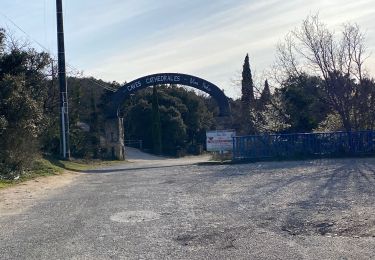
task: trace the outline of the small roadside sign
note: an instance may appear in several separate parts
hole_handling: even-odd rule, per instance
[[[233,137],[236,135],[235,130],[216,130],[212,131],[207,131],[206,134],[206,143],[207,151],[217,152],[228,151],[232,151],[233,149]]]

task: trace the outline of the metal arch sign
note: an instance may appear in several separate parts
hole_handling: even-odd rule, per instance
[[[190,86],[205,92],[212,96],[217,102],[219,106],[221,116],[228,116],[230,112],[229,104],[228,99],[223,92],[217,86],[210,82],[198,77],[190,75],[178,73],[161,73],[157,74],[154,74],[142,77],[132,81],[122,86],[115,94],[113,100],[115,104],[119,104],[129,95],[135,92],[144,88],[161,84],[174,84]]]
[[[177,84],[190,86],[201,90],[205,92],[210,93],[213,91],[214,85],[207,81],[197,77],[184,74],[170,73],[164,73],[162,74],[156,74],[143,77],[133,81],[125,85],[122,91],[129,94],[139,89],[150,86],[161,84]]]

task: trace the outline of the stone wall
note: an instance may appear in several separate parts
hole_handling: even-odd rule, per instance
[[[108,159],[126,160],[125,159],[124,133],[123,118],[111,118],[106,120],[104,128],[104,132],[100,138],[100,144],[103,151],[103,156]]]

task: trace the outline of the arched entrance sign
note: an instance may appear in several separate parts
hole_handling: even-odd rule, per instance
[[[220,116],[230,116],[230,109],[228,99],[223,92],[214,84],[203,79],[191,75],[176,73],[160,73],[142,77],[132,81],[126,84],[119,89],[114,95],[112,99],[113,104],[117,107],[131,94],[137,91],[145,88],[151,86],[162,84],[176,84],[188,86],[198,89],[207,93],[213,97],[217,101],[220,111]]]

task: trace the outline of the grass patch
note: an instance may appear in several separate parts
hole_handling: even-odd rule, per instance
[[[30,173],[32,174],[30,175],[41,176],[49,176],[59,174],[63,172],[63,168],[62,168],[55,164],[51,161],[47,159],[40,159],[35,161],[32,169]]]
[[[111,161],[89,160],[77,160],[69,161],[59,160],[55,158],[49,157],[37,159],[33,164],[30,170],[25,172],[16,180],[10,180],[0,179],[0,189],[12,186],[25,181],[34,179],[38,177],[58,175],[64,172],[64,170],[79,172],[97,168],[103,166],[107,166],[112,165],[118,163],[124,163],[124,161]]]
[[[79,172],[87,170],[93,167],[91,164],[87,164],[83,162],[70,161],[56,160],[52,160],[51,162],[57,166],[63,169]]]
[[[0,189],[8,187],[12,185],[12,181],[6,180],[0,180]]]
[[[63,169],[77,172],[81,172],[94,169],[99,167],[113,165],[113,164],[124,163],[124,161],[111,161],[91,160],[69,160],[71,161],[60,160],[53,158],[48,158],[49,161],[54,165],[58,167]]]
[[[0,179],[0,189],[12,186],[25,181],[37,178],[38,177],[45,176],[49,176],[56,175],[62,173],[64,169],[61,168],[55,165],[48,160],[44,159],[37,159],[33,164],[30,170],[26,171],[16,180],[4,180]]]

